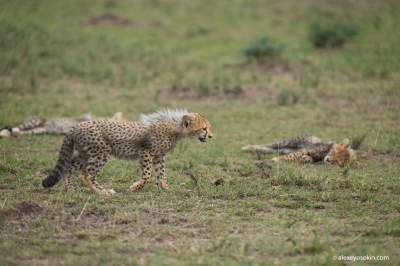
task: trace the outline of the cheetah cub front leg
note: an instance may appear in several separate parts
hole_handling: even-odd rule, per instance
[[[301,151],[294,152],[286,155],[275,157],[271,159],[274,162],[287,161],[291,161],[301,163],[309,163],[313,162],[313,158],[310,156],[306,150],[299,150]]]
[[[153,157],[149,154],[151,153],[145,152],[141,157],[140,161],[141,171],[142,173],[141,180],[135,182],[130,186],[129,190],[135,192],[133,191],[137,191],[141,189],[145,186],[145,184],[149,182],[152,174],[152,167]]]
[[[165,174],[165,161],[164,156],[160,156],[155,158],[153,163],[155,171],[156,177],[156,182],[159,188],[164,190],[168,190],[169,188],[167,181],[167,178]]]

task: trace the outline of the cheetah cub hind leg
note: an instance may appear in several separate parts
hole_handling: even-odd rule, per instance
[[[66,192],[74,192],[75,190],[74,186],[71,183],[69,174],[68,174],[64,176],[64,187]]]
[[[92,190],[98,193],[98,194],[106,196],[110,196],[116,193],[113,189],[107,189],[98,184],[96,180],[95,180],[91,177],[87,175],[81,175],[80,177],[83,182]]]
[[[96,176],[106,164],[110,158],[111,148],[102,141],[99,141],[96,146],[89,148],[87,152],[88,156],[85,166],[82,172],[81,178],[86,185],[91,189],[99,194],[108,196],[116,193],[113,189],[106,189],[102,186],[96,181]]]

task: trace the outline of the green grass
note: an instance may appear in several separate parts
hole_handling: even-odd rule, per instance
[[[339,21],[324,21],[321,19],[310,25],[310,40],[315,47],[322,48],[329,48],[340,47],[357,35],[358,31],[353,25],[349,24]]]
[[[190,140],[182,141],[167,160],[170,191],[161,193],[153,183],[137,194],[125,191],[140,176],[137,162],[111,161],[97,179],[102,184],[119,192],[111,198],[103,198],[86,190],[79,180],[74,180],[78,192],[65,193],[61,185],[49,190],[41,189],[41,181],[55,162],[62,140],[61,136],[36,136],[0,140],[0,265],[137,265],[342,265],[332,256],[349,255],[390,256],[390,264],[398,264],[400,195],[400,89],[400,45],[400,6],[398,1],[241,1],[0,1],[0,126],[13,125],[31,114],[51,117],[80,115],[89,111],[99,116],[107,116],[121,110],[134,121],[139,115],[165,107],[185,107],[205,114],[213,124],[214,139],[205,146]],[[240,150],[243,145],[265,143],[305,133],[339,141],[346,137],[359,146],[356,162],[347,168],[323,165],[280,164],[267,168],[268,156],[259,159]],[[323,18],[345,21],[357,27],[359,33],[338,49],[315,49],[309,39],[309,25]],[[248,44],[265,35],[284,47],[278,60],[270,64],[248,62],[243,53]],[[107,13],[132,21],[128,26],[110,24],[88,25],[90,18]],[[192,98],[169,92],[175,86],[186,86],[195,91]],[[216,187],[213,182],[221,178],[226,182]],[[235,96],[223,95],[233,87]],[[241,94],[243,88],[253,88],[250,92]],[[197,184],[188,176],[188,172],[196,178]]]

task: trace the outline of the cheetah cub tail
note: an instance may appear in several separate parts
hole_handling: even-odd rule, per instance
[[[42,185],[46,188],[54,186],[56,183],[60,181],[71,166],[71,161],[73,153],[74,148],[74,144],[73,140],[70,135],[69,137],[68,134],[65,138],[60,151],[58,160],[55,167],[54,168],[49,176],[42,181]]]

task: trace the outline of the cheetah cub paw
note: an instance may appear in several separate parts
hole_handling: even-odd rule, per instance
[[[162,190],[168,190],[169,189],[169,185],[165,182],[161,182],[160,181],[159,186]]]
[[[143,181],[138,181],[134,182],[129,188],[129,191],[134,192],[139,190],[143,188],[145,184]]]
[[[110,196],[116,193],[115,190],[111,189],[104,189],[98,192],[101,193],[99,194],[106,196]]]

